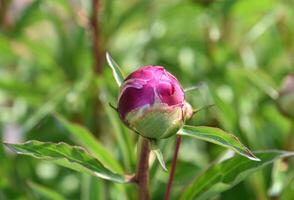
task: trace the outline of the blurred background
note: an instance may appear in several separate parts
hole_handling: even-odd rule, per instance
[[[21,0],[0,0],[0,142],[23,142],[27,140],[62,141],[72,144],[80,143],[58,122],[53,113],[59,113],[71,121],[87,127],[94,135],[116,158],[122,165],[126,173],[132,173],[135,168],[135,147],[137,136],[125,128],[120,122],[115,112],[109,107],[108,103],[116,105],[118,89],[105,60],[105,51],[109,51],[127,74],[144,65],[161,65],[175,75],[185,88],[198,85],[198,90],[187,92],[186,97],[194,108],[215,104],[212,108],[200,112],[188,123],[196,125],[206,125],[219,127],[238,136],[243,143],[253,150],[280,149],[293,151],[294,130],[293,117],[281,110],[277,104],[279,90],[285,76],[294,71],[294,2],[290,0],[150,0]],[[128,186],[126,191],[121,190],[122,186],[74,172],[65,168],[24,156],[16,156],[0,145],[0,200],[69,199],[135,199],[134,186]],[[294,198],[294,166],[291,160],[286,163],[280,162],[255,173],[233,188],[218,195],[213,199],[232,200],[258,200],[279,199],[290,200]],[[177,199],[184,186],[190,182],[213,161],[225,153],[225,148],[203,142],[184,139],[181,147],[172,198]],[[153,199],[162,199],[168,175],[152,166],[151,177],[152,193]],[[175,137],[163,142],[162,146],[168,165],[173,152]]]

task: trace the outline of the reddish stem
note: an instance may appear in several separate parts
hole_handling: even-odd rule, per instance
[[[94,56],[95,70],[96,74],[101,74],[102,72],[102,61],[103,55],[101,46],[102,46],[101,42],[100,33],[100,29],[98,21],[99,7],[100,1],[98,0],[92,0],[92,8],[91,25],[93,41],[93,52]]]
[[[176,168],[177,161],[178,155],[179,150],[182,139],[182,138],[179,134],[176,139],[176,145],[173,157],[172,163],[171,170],[167,186],[164,198],[164,200],[169,200],[170,198],[171,188],[172,190],[172,185],[173,181]]]
[[[103,48],[102,39],[100,31],[99,18],[100,4],[100,0],[92,0],[92,11],[90,21],[90,30],[91,28],[93,47],[92,46],[93,62],[93,72],[98,76],[102,75],[103,65]],[[102,106],[100,101],[97,97],[97,95],[95,95],[95,100],[94,104],[95,108],[94,113],[94,117],[96,120],[96,126],[92,128],[94,128],[93,132],[98,135],[101,131],[101,128],[100,123],[102,114],[101,113]]]
[[[138,184],[139,188],[139,199],[142,200],[148,200],[150,199],[149,190],[149,163],[150,147],[149,140],[144,138],[142,138],[142,140],[140,150],[139,159],[137,169],[137,173],[135,177],[136,183]]]

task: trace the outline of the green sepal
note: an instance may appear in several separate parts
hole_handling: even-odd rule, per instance
[[[184,122],[183,119],[182,107],[175,107],[167,106],[162,104],[158,104],[151,107],[145,107],[136,109],[127,114],[126,119],[131,129],[132,129],[138,133],[142,136],[151,139],[161,139],[169,137],[177,133],[178,130],[182,127]]]
[[[156,157],[164,171],[168,171],[166,167],[165,161],[164,161],[162,152],[161,151],[159,147],[158,146],[158,141],[156,140],[150,140],[151,147],[151,151],[156,155]]]

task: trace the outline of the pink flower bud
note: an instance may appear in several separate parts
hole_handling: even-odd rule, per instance
[[[121,119],[132,129],[144,137],[156,139],[168,137],[176,133],[183,124],[185,120],[191,113],[191,108],[185,101],[185,97],[184,92],[180,84],[176,78],[162,67],[160,66],[145,66],[132,73],[127,77],[122,85],[118,101],[118,111]]]

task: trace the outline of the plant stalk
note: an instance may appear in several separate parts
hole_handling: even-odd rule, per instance
[[[100,0],[92,0],[92,15],[90,20],[92,32],[93,44],[94,67],[96,74],[100,75],[102,73],[103,59],[103,55],[100,31],[100,28],[98,20],[100,3]]]
[[[99,0],[92,0],[92,7],[90,19],[90,28],[92,36],[92,43],[93,65],[93,72],[94,72],[96,76],[101,76],[103,72],[103,61],[104,56],[103,55],[104,47],[102,42],[103,40],[101,33],[99,19],[100,14],[101,10],[101,1]],[[96,97],[100,95],[94,95],[94,111],[93,116],[95,120],[96,118],[95,124],[97,124],[93,127],[93,131],[98,138],[101,131],[101,119],[102,115],[101,110],[102,110],[102,106],[101,102],[99,98]],[[101,94],[100,88],[98,88],[97,92]]]
[[[177,161],[178,155],[179,150],[182,139],[182,136],[180,135],[178,135],[176,139],[176,145],[173,157],[172,163],[171,170],[167,186],[164,198],[164,200],[168,200],[170,199],[170,195],[172,187],[172,185],[173,181],[176,168]]]
[[[135,178],[139,188],[139,195],[138,199],[143,200],[148,200],[150,199],[149,188],[149,163],[150,147],[150,143],[148,139],[142,137],[141,140],[139,156],[138,162],[137,171]]]

